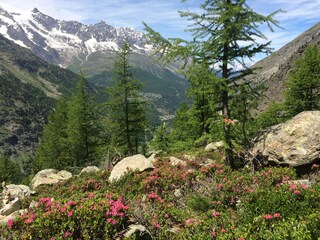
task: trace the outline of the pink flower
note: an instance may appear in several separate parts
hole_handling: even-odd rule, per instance
[[[7,226],[10,228],[12,228],[14,224],[14,220],[13,219],[9,219],[7,223]]]
[[[221,213],[219,212],[214,212],[213,211],[212,216],[217,217],[221,216]]]
[[[94,193],[90,193],[88,197],[91,199],[94,198]]]
[[[50,240],[55,240],[55,238],[53,237],[51,237]]]
[[[245,240],[245,238],[239,238],[236,240]]]
[[[319,167],[319,165],[317,164],[313,164],[311,168],[313,170],[314,169],[318,169]]]
[[[190,224],[196,221],[192,218],[191,218],[185,221],[186,226],[187,225],[191,225]]]
[[[280,218],[281,216],[281,214],[279,213],[274,213],[273,217],[276,218]]]
[[[269,220],[267,219],[272,219],[273,217],[273,216],[269,214],[265,214],[264,217],[264,219]]]
[[[71,217],[73,215],[73,211],[68,211],[68,217]]]
[[[295,190],[293,193],[296,195],[300,195],[301,193],[299,190]]]
[[[212,230],[212,233],[211,233],[213,237],[216,237],[217,234],[216,234],[215,230]]]
[[[167,214],[165,214],[164,217],[164,218],[168,219],[166,218],[169,218],[169,215]]]
[[[225,233],[226,231],[225,227],[224,229],[223,227],[221,230],[222,233]]]
[[[67,231],[65,232],[64,233],[64,237],[68,237],[72,236],[72,233],[68,231]]]

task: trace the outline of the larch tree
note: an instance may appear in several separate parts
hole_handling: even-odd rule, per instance
[[[79,82],[76,86],[76,92],[72,97],[69,104],[67,118],[68,149],[68,157],[72,163],[73,167],[85,166],[89,164],[96,164],[99,157],[98,150],[100,138],[99,136],[100,128],[97,104],[89,92],[88,87],[87,81],[81,74],[81,78]]]
[[[311,46],[307,47],[303,55],[295,63],[295,67],[289,75],[288,79],[286,83],[287,89],[285,92],[285,105],[291,117],[303,111],[318,110],[320,109],[320,48],[315,45]]]
[[[188,19],[192,23],[187,30],[193,34],[193,40],[189,41],[177,38],[166,39],[157,32],[144,23],[148,38],[154,43],[157,47],[155,52],[160,52],[165,62],[170,62],[178,59],[183,60],[187,63],[190,61],[206,65],[209,69],[214,66],[218,66],[222,81],[220,81],[220,106],[224,120],[223,128],[224,132],[224,140],[227,144],[226,151],[226,160],[227,164],[234,168],[233,147],[231,133],[231,129],[232,117],[229,105],[230,96],[229,94],[235,75],[241,73],[236,71],[234,66],[238,64],[242,65],[246,71],[247,67],[245,62],[248,58],[252,58],[258,53],[270,53],[270,42],[262,43],[256,41],[267,37],[258,29],[261,25],[266,24],[272,32],[274,26],[278,26],[278,22],[272,17],[281,10],[272,13],[267,16],[262,15],[255,12],[247,5],[245,0],[206,0],[200,6],[201,10],[199,14],[187,11],[180,11],[180,16]]]
[[[144,140],[144,134],[146,127],[146,102],[142,100],[141,93],[142,86],[141,82],[134,78],[132,67],[130,64],[129,59],[131,52],[128,42],[124,42],[121,50],[117,53],[117,57],[114,63],[114,70],[113,85],[107,89],[108,97],[107,108],[108,106],[109,116],[114,125],[114,144],[122,149],[122,153],[131,155],[138,152]]]

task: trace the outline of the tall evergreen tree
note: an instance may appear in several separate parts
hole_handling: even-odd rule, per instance
[[[294,70],[290,73],[287,82],[287,89],[285,93],[285,104],[288,111],[291,116],[295,115],[303,111],[310,110],[320,110],[320,48],[315,45],[306,48],[303,56],[296,61]]]
[[[130,45],[125,41],[114,63],[114,77],[113,79],[114,85],[107,89],[109,99],[107,103],[109,111],[109,115],[115,126],[114,137],[115,145],[122,147],[123,153],[131,155],[138,152],[139,147],[144,140],[144,134],[146,126],[146,103],[141,99],[140,92],[142,88],[141,82],[135,79],[133,74],[132,67],[129,62],[129,56],[131,53]]]
[[[76,87],[76,93],[72,98],[69,105],[69,110],[67,116],[68,147],[69,145],[68,158],[72,159],[73,166],[84,166],[88,164],[96,163],[98,159],[99,133],[99,125],[98,112],[97,105],[93,98],[88,91],[87,86],[87,81],[82,75],[80,81]]]
[[[36,151],[36,157],[32,163],[32,168],[35,173],[45,168],[50,168],[63,169],[71,163],[67,161],[68,142],[67,123],[68,104],[66,97],[61,97],[58,101],[56,106],[53,111],[49,116],[47,125],[44,128],[42,138]]]
[[[278,26],[278,22],[273,19],[274,16],[278,11],[266,16],[256,13],[247,5],[245,0],[205,0],[201,6],[201,13],[184,12],[180,12],[180,17],[185,17],[193,23],[188,30],[193,33],[194,37],[192,41],[187,41],[180,39],[166,39],[152,29],[144,23],[148,36],[158,47],[155,52],[161,51],[167,62],[177,59],[186,59],[190,58],[195,62],[206,64],[208,68],[218,63],[222,78],[220,91],[221,95],[221,109],[224,120],[224,139],[228,146],[226,150],[226,162],[234,168],[234,163],[232,154],[233,150],[232,140],[230,132],[231,125],[229,123],[232,117],[229,106],[229,102],[230,98],[229,93],[233,77],[236,72],[233,67],[237,62],[246,67],[244,61],[258,53],[270,53],[269,42],[262,44],[256,41],[259,39],[267,39],[260,31],[259,26],[266,23],[273,32],[273,25]]]

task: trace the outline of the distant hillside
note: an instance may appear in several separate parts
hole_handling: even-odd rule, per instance
[[[67,21],[55,19],[41,12],[36,8],[29,12],[19,11],[6,6],[0,6],[0,32],[7,38],[23,47],[30,49],[34,54],[51,63],[59,65],[69,69],[78,74],[81,70],[86,77],[93,83],[103,87],[107,86],[110,80],[115,54],[121,47],[124,41],[128,41],[131,47],[133,52],[130,63],[136,70],[136,77],[142,80],[144,84],[144,95],[149,100],[155,116],[159,116],[163,120],[172,118],[180,103],[186,100],[185,91],[188,86],[188,82],[180,75],[175,71],[180,68],[180,64],[171,64],[166,67],[161,66],[154,58],[148,57],[152,51],[153,46],[149,44],[143,33],[127,27],[122,27],[118,28],[109,25],[103,21],[92,25],[86,25],[76,21]]]
[[[276,101],[279,102],[283,100],[283,94],[285,87],[285,81],[287,78],[289,72],[293,69],[295,60],[301,56],[308,45],[315,44],[320,46],[320,22],[305,32],[300,35],[295,39],[284,46],[280,49],[269,56],[253,65],[253,68],[255,68],[255,74],[246,77],[247,80],[252,81],[256,83],[262,83],[265,87],[264,96],[261,100],[259,104],[259,110],[261,111],[265,109],[269,106],[272,101]]]
[[[33,54],[30,50],[21,47],[0,35],[0,153],[5,153],[11,155],[32,152],[39,137],[49,112],[51,111],[55,101],[61,94],[68,94],[78,80],[78,76],[69,70],[66,70],[54,65],[49,64]]]

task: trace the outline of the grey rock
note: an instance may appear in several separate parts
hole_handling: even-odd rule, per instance
[[[132,156],[128,157],[127,157],[122,160],[115,165],[111,172],[109,179],[110,182],[117,180],[123,176],[128,170],[129,169],[134,171],[137,170],[141,172],[147,169],[153,169],[154,167],[153,163],[144,156],[140,154]]]
[[[216,151],[222,149],[224,146],[224,142],[222,141],[218,141],[220,142],[210,143],[205,147],[205,151]]]
[[[150,233],[143,225],[139,225],[134,224],[130,225],[128,231],[123,235],[127,238],[134,237],[134,239],[141,240],[151,240],[152,238]]]
[[[2,209],[0,209],[0,215],[4,215],[7,216],[14,212],[19,210],[20,208],[20,200],[17,198],[15,198],[15,199],[2,207]]]
[[[90,166],[83,168],[80,173],[80,175],[84,173],[96,173],[100,171],[100,169],[98,167],[94,166]]]
[[[297,115],[293,118],[284,123],[276,125],[266,130],[253,140],[254,143],[251,149],[251,153],[253,157],[253,160],[262,161],[266,161],[269,163],[273,163],[295,167],[297,167],[312,163],[320,159],[320,111],[306,111],[308,112],[303,112]]]
[[[181,189],[175,189],[174,194],[175,197],[180,198],[182,197]]]
[[[50,185],[55,184],[61,181],[66,180],[72,177],[72,175],[70,172],[63,170],[59,172],[57,170],[53,169],[46,169],[37,173],[32,180],[30,185],[32,189],[34,189],[39,186],[42,185]]]
[[[169,158],[172,165],[175,166],[179,164],[186,166],[187,165],[186,161],[181,160],[175,157],[172,156]]]
[[[29,187],[25,185],[21,185],[9,184],[3,190],[2,195],[5,196],[9,196],[13,198],[18,198],[22,199],[23,198],[28,197],[35,193],[34,191],[31,191]]]

